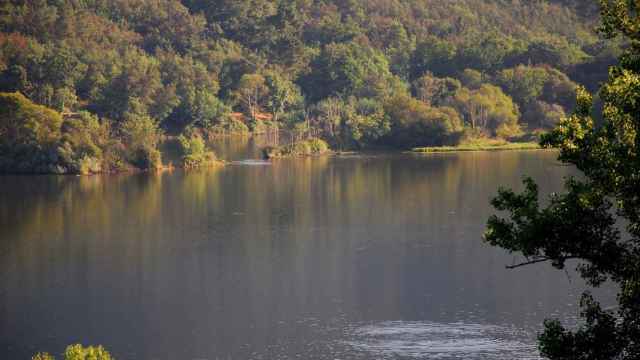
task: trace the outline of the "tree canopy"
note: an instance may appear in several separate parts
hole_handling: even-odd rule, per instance
[[[385,112],[392,98],[408,93],[431,107],[446,107],[448,116],[435,116],[440,127],[449,128],[450,118],[463,118],[463,132],[473,127],[478,116],[484,125],[472,130],[485,136],[510,137],[553,127],[564,114],[572,112],[577,83],[593,90],[606,75],[606,66],[614,63],[623,41],[605,41],[592,30],[598,17],[592,6],[576,1],[542,1],[464,0],[455,2],[435,0],[390,1],[286,0],[143,0],[89,1],[9,0],[0,4],[0,92],[19,92],[33,102],[65,114],[86,111],[108,124],[116,138],[122,134],[120,129],[133,113],[139,119],[151,119],[161,130],[176,136],[196,126],[208,132],[230,127],[230,113],[243,113],[243,117],[236,116],[233,128],[245,126],[257,133],[266,126],[255,114],[268,115],[276,128],[294,129],[305,124],[318,127],[318,134],[334,145],[339,143],[352,146],[391,145],[402,148],[450,141],[437,137],[446,132],[418,132],[405,142],[397,142],[389,123],[402,121]],[[335,99],[346,105],[377,102],[376,111],[364,110],[369,105],[353,106],[377,118],[344,121],[355,125],[351,131],[334,132],[313,110]],[[494,115],[479,116],[455,100],[467,97],[476,99]],[[361,136],[365,122],[370,136]]]

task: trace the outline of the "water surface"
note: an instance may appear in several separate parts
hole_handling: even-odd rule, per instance
[[[0,359],[25,359],[38,350],[60,353],[67,343],[103,344],[121,359],[536,359],[535,337],[545,316],[554,315],[571,322],[577,312],[573,306],[584,285],[578,279],[543,265],[511,271],[504,268],[518,259],[481,242],[485,221],[492,211],[487,202],[500,185],[519,188],[522,175],[533,175],[545,193],[561,189],[562,179],[572,169],[558,165],[553,152],[514,152],[412,155],[369,155],[260,162],[227,144],[232,164],[224,168],[199,171],[88,177],[0,177]]]

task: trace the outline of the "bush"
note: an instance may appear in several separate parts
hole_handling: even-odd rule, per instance
[[[292,154],[300,155],[304,156],[311,155],[311,147],[308,141],[301,141],[303,142],[294,143],[292,146],[292,151],[291,149]]]
[[[60,136],[61,127],[63,122],[62,116],[57,112],[44,106],[35,104],[20,93],[0,93],[0,141],[8,145],[28,144],[37,146],[52,143],[58,140]]]
[[[566,113],[561,105],[557,104],[550,104],[543,101],[537,101],[532,103],[525,109],[524,118],[529,125],[529,126],[550,129],[555,127],[566,115]]]
[[[48,172],[49,168],[56,165],[55,147],[60,138],[62,122],[62,115],[51,109],[34,103],[21,94],[17,93],[0,93],[0,172]]]
[[[113,360],[113,359],[109,352],[101,346],[92,346],[84,347],[79,344],[71,345],[67,347],[64,353],[64,360]],[[55,360],[55,357],[47,353],[39,353],[30,358],[33,360]]]
[[[193,168],[214,163],[216,160],[216,156],[212,151],[208,151],[205,143],[201,136],[194,134],[188,135],[190,136],[180,135],[178,139],[182,156],[182,164],[184,168]]]
[[[142,115],[131,115],[121,126],[121,132],[126,150],[126,157],[131,164],[140,169],[157,169],[162,167],[161,154],[157,148],[160,137],[160,131],[155,123],[150,117]]]
[[[49,354],[47,353],[39,353],[30,358],[33,360],[55,360],[55,358]]]
[[[154,148],[144,147],[139,147],[129,154],[129,162],[138,169],[145,170],[160,169],[162,166],[161,154],[160,151]]]
[[[495,132],[496,137],[500,139],[509,139],[521,136],[524,134],[519,124],[508,124],[506,123],[499,125]]]
[[[409,96],[403,95],[399,95],[389,100],[385,105],[386,112],[392,121],[391,126],[390,142],[395,146],[408,148],[422,146],[432,146],[445,145],[453,143],[457,137],[457,135],[463,128],[461,116],[456,110],[450,107],[432,107],[423,102]]]
[[[0,172],[24,173],[87,174],[127,170],[126,162],[143,169],[161,168],[161,156],[157,148],[159,133],[157,126],[148,116],[130,116],[120,127],[123,143],[112,137],[111,127],[109,122],[87,112],[80,112],[63,119],[61,114],[44,106],[35,104],[19,93],[0,93]]]
[[[57,152],[62,166],[70,173],[83,174],[100,173],[112,167],[104,162],[104,153],[109,151],[109,147],[115,146],[115,140],[111,137],[110,126],[109,122],[105,121],[101,122],[97,117],[87,112],[81,112],[73,117],[65,119],[62,128],[62,137],[57,148]]]
[[[328,144],[323,140],[317,138],[313,138],[308,140],[302,141],[287,145],[276,147],[268,147],[262,150],[264,157],[268,159],[273,158],[295,157],[304,156],[321,155],[326,153],[330,150]]]
[[[247,135],[250,131],[249,127],[242,121],[234,118],[229,117],[224,120],[208,129],[209,133],[216,135]]]
[[[80,112],[63,120],[61,114],[44,106],[35,104],[19,93],[0,93],[0,172],[24,173],[87,174],[127,170],[126,162],[140,169],[154,169],[162,166],[161,155],[157,148],[160,135],[156,123],[148,116],[131,116],[121,125],[120,130],[123,139],[122,143],[112,137],[110,123],[87,112]]]
[[[316,138],[315,138],[308,140],[308,141],[311,152],[312,153],[320,154],[326,152],[330,149],[329,148],[328,144],[324,141],[320,139]]]
[[[111,360],[113,359],[109,353],[101,346],[95,347],[91,346],[84,348],[82,345],[76,344],[67,347],[64,354],[66,360]]]

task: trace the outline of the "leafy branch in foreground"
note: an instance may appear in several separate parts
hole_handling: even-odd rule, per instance
[[[609,80],[601,89],[600,96],[603,102],[603,121],[597,124],[591,116],[593,99],[585,89],[578,89],[576,112],[562,121],[555,130],[543,137],[542,145],[560,148],[560,161],[576,166],[584,175],[583,179],[567,178],[564,193],[551,195],[546,206],[540,206],[538,187],[530,178],[524,181],[525,189],[521,194],[502,188],[492,202],[495,208],[508,214],[507,218],[491,216],[484,239],[490,244],[524,256],[526,260],[508,268],[513,268],[541,262],[550,262],[555,268],[563,269],[568,259],[577,259],[579,272],[589,285],[597,287],[608,281],[618,286],[617,306],[612,310],[606,310],[586,291],[580,303],[583,322],[577,329],[566,329],[558,320],[546,320],[544,332],[538,337],[542,355],[551,359],[640,359],[640,115],[640,23],[638,2],[621,0],[613,1],[601,1],[603,21],[602,31],[608,38],[623,34],[632,44],[622,58],[619,66],[611,68]]]
[[[79,344],[74,344],[76,345],[71,345],[66,348],[64,354],[64,360],[114,360],[110,353],[101,346],[92,346],[84,347]],[[55,357],[47,353],[38,353],[32,357],[32,360],[55,360]]]

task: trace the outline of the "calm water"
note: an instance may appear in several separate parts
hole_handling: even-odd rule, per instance
[[[480,242],[485,222],[492,212],[487,201],[500,185],[517,186],[525,173],[538,180],[544,192],[561,189],[561,178],[571,170],[556,163],[554,152],[507,152],[427,155],[380,155],[290,160],[270,164],[257,161],[240,161],[224,168],[199,171],[97,177],[0,177],[0,359],[25,359],[38,350],[60,353],[67,343],[103,344],[120,359],[536,359],[535,335],[548,313],[571,321],[577,311],[572,305],[584,286],[577,278],[541,266],[509,271],[503,267],[515,258]],[[238,145],[221,144],[229,159],[243,160],[252,139]]]

